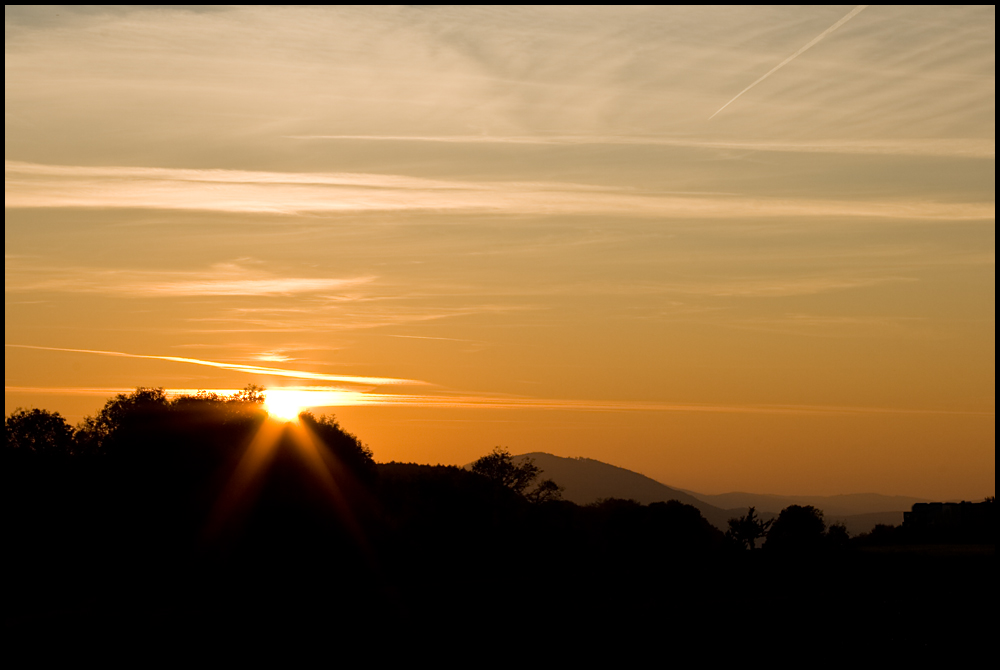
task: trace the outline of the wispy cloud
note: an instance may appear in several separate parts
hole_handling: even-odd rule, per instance
[[[361,330],[430,322],[467,316],[530,311],[539,307],[531,305],[470,304],[454,307],[443,307],[439,305],[419,306],[390,306],[343,310],[335,301],[325,307],[315,305],[299,308],[233,308],[217,315],[188,319],[190,324],[220,324],[214,328],[189,328],[186,332],[214,333],[257,332],[282,333],[330,332],[348,330]]]
[[[839,28],[866,8],[868,5],[861,5],[854,8],[846,15],[795,52],[752,83],[731,99],[720,108],[709,118],[713,118],[747,92],[778,70],[783,67],[819,42],[827,36]]]
[[[17,344],[4,344],[8,348],[13,348],[60,352],[78,353],[136,359],[157,360],[203,366],[261,376],[344,383],[346,384],[372,386],[395,385],[426,385],[423,381],[386,377],[339,375],[296,370],[212,361],[182,357],[154,355],[144,355],[110,351],[49,347]]]
[[[826,275],[774,277],[770,278],[752,277],[724,280],[707,280],[700,283],[679,284],[670,287],[671,292],[724,297],[779,297],[812,295],[829,292],[863,288],[890,283],[907,283],[917,281],[913,278],[897,276],[881,277],[853,277],[840,274],[828,274]]]
[[[919,334],[922,330],[925,334],[931,322],[927,317],[899,316],[890,316],[827,315],[804,313],[789,313],[770,316],[736,317],[732,316],[716,321],[720,325],[739,330],[820,338],[898,338]]]
[[[799,199],[737,196],[680,196],[676,194],[558,182],[492,182],[431,180],[403,176],[343,173],[259,172],[236,170],[195,170],[166,168],[55,166],[5,161],[5,206],[10,208],[67,207],[176,209],[297,214],[313,212],[422,211],[484,212],[522,214],[624,214],[643,217],[722,218],[813,217],[861,217],[939,220],[986,220],[995,218],[995,202],[969,203],[937,202],[920,199],[889,201]]]
[[[40,387],[18,386],[5,386],[6,393],[22,395],[49,395],[110,397],[120,394],[126,394],[136,391],[135,387],[128,388],[122,387],[118,388],[112,387]],[[243,389],[197,389],[172,388],[163,390],[170,397],[196,395],[201,392],[211,393],[228,396],[239,392]]]
[[[450,144],[466,144],[582,146],[591,145],[651,146],[792,153],[845,154],[945,157],[985,159],[995,158],[995,138],[954,138],[870,139],[786,140],[717,140],[688,137],[589,135],[525,135],[521,136],[479,135],[331,135],[295,135],[288,138],[303,140],[437,143]]]
[[[47,387],[13,386],[7,385],[5,388],[5,393],[15,394],[34,395],[38,394],[47,395],[80,396],[95,396],[110,397],[122,393],[128,393],[135,390],[134,388],[90,387]]]
[[[426,336],[410,335],[396,334],[384,334],[388,337],[407,339],[435,340],[446,341],[470,343],[483,343],[480,341],[461,338]]]
[[[270,351],[268,352],[262,352],[255,355],[251,358],[264,362],[287,362],[295,359],[286,355],[280,351]]]
[[[312,386],[275,387],[271,390],[295,393],[297,399],[304,407],[316,409],[339,407],[395,407],[441,409],[518,410],[547,410],[589,412],[645,412],[779,415],[855,415],[881,414],[902,415],[949,415],[994,416],[996,412],[990,411],[826,405],[764,404],[712,404],[645,402],[602,400],[559,399],[440,393],[431,395],[381,393]],[[130,391],[134,389],[55,387],[28,387],[6,386],[5,393],[35,394],[107,396]],[[168,395],[193,395],[199,391],[195,389],[165,389]],[[231,394],[237,389],[202,389],[209,392]]]
[[[340,291],[371,282],[375,279],[371,276],[341,278],[319,277],[285,277],[231,263],[221,263],[200,271],[160,271],[74,267],[53,267],[33,266],[9,258],[5,266],[5,291],[50,291],[113,294],[138,297],[225,296],[279,296]]]
[[[286,278],[275,277],[264,279],[235,279],[231,280],[215,279],[184,281],[121,287],[120,292],[154,296],[158,295],[167,296],[251,295],[255,296],[272,295],[285,295],[342,289],[346,287],[369,281],[369,278],[347,279],[300,278],[293,277]]]
[[[402,7],[373,8],[244,7],[198,15],[178,10],[88,12],[86,19],[60,10],[59,29],[25,29],[52,22],[52,9],[24,9],[6,43],[8,156],[36,156],[25,149],[48,141],[61,162],[112,161],[187,156],[201,160],[221,142],[237,168],[244,149],[272,150],[275,137],[295,135],[400,136],[466,135],[527,136],[550,133],[604,136],[707,133],[704,118],[762,72],[839,32],[808,55],[830,56],[831,67],[817,57],[809,70],[787,67],[769,81],[768,106],[717,117],[711,128],[728,139],[797,139],[823,137],[834,139],[898,138],[901,131],[920,138],[993,136],[995,96],[995,10],[991,7],[877,7],[865,11],[863,30],[842,30],[842,9],[813,7],[727,7],[580,8],[569,15],[560,8],[525,7],[517,9]]]
[[[624,411],[639,412],[728,413],[755,414],[946,414],[992,416],[994,412],[929,409],[820,405],[740,405],[671,403],[525,398],[512,398],[462,395],[446,396],[361,393],[354,394],[349,392],[342,397],[326,397],[332,406],[368,405],[377,406],[435,407],[461,409],[523,409],[616,412]]]

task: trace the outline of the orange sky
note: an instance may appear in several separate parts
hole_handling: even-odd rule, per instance
[[[642,472],[672,486],[708,493],[737,490],[786,494],[871,492],[975,500],[995,492],[995,8],[816,8],[490,9],[465,8],[5,9],[5,412],[29,405],[61,411],[74,421],[97,410],[111,393],[141,385],[176,389],[295,388],[370,444],[379,459],[465,464],[495,446],[595,458]]]

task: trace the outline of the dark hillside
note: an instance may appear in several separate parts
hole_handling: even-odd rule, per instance
[[[530,458],[541,468],[544,477],[550,478],[563,487],[563,498],[579,505],[587,505],[602,499],[630,499],[642,504],[675,500],[698,509],[710,523],[721,530],[726,530],[728,519],[745,513],[746,509],[726,510],[704,502],[686,492],[669,487],[642,474],[596,460],[584,458],[565,458],[541,452],[532,452],[516,457],[521,459]]]

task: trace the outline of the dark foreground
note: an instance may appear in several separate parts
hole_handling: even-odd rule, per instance
[[[704,520],[694,508],[674,502],[650,505],[614,500],[586,507],[558,500],[535,500],[465,469],[373,462],[363,445],[331,422],[308,419],[300,426],[271,426],[253,405],[204,401],[136,404],[59,449],[27,448],[8,439],[2,462],[4,570],[2,613],[5,638],[40,655],[86,651],[103,653],[135,647],[176,651],[208,641],[215,645],[293,644],[362,654],[369,659],[467,649],[500,661],[609,652],[624,660],[652,651],[656,663],[697,657],[776,658],[813,662],[829,659],[967,657],[994,648],[996,583],[993,528],[973,544],[885,533],[885,542],[866,538],[745,551]]]

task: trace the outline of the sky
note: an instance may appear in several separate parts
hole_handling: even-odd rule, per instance
[[[464,465],[495,447],[593,458],[641,472],[674,487],[706,493],[733,491],[822,495],[863,492],[974,500],[995,493],[995,8],[838,6],[755,8],[5,8],[5,411],[42,406],[78,422],[116,393],[147,385],[179,392],[258,385],[291,391],[316,413],[330,413],[372,448],[376,459]]]

